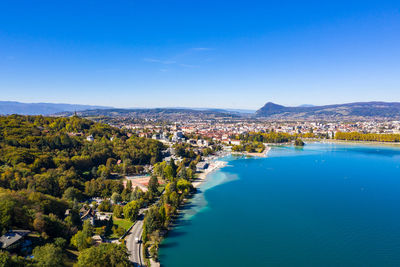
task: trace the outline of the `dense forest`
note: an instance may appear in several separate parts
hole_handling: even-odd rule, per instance
[[[143,173],[146,167],[161,161],[164,145],[156,140],[138,137],[133,134],[105,124],[97,123],[74,116],[67,118],[11,115],[0,117],[0,233],[3,234],[12,229],[32,230],[30,238],[33,242],[33,261],[4,251],[0,251],[0,266],[60,266],[76,264],[80,266],[100,266],[94,263],[96,259],[102,264],[118,262],[121,267],[130,265],[125,249],[111,244],[103,244],[99,247],[92,247],[92,235],[105,227],[94,228],[81,220],[80,209],[88,204],[84,202],[96,196],[105,200],[98,208],[104,211],[112,211],[116,205],[111,206],[109,199],[128,202],[139,198],[138,204],[131,202],[123,208],[128,219],[134,220],[138,209],[153,199],[152,193],[144,194],[130,189],[130,182],[125,189],[121,177],[127,174]],[[79,257],[66,253],[66,248],[79,251]],[[94,264],[87,265],[87,261]]]
[[[81,193],[90,196],[110,196],[113,190],[110,188],[121,187],[110,179],[113,175],[143,172],[143,165],[156,163],[161,160],[161,153],[163,146],[160,142],[150,139],[140,138],[126,133],[116,128],[76,117],[64,118],[56,118],[37,116],[14,116],[0,117],[0,187],[15,190],[30,189],[60,198],[69,187],[76,188]],[[97,178],[102,181],[96,183]]]

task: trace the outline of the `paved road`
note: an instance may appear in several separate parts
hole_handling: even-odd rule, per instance
[[[141,239],[142,241],[143,221],[144,216],[145,215],[141,214],[138,219],[137,221],[126,238],[126,245],[128,250],[130,261],[136,266],[145,266],[143,265],[142,256],[142,244]],[[135,238],[139,238],[140,242],[138,244]]]

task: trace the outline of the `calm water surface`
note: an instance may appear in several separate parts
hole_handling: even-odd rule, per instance
[[[185,210],[178,227],[171,231],[161,246],[160,255],[162,266],[357,266],[400,266],[400,150],[396,148],[371,146],[349,146],[329,144],[309,144],[303,149],[296,149],[292,147],[277,147],[272,149],[268,158],[240,158],[228,157],[229,165],[209,176],[207,181]]]

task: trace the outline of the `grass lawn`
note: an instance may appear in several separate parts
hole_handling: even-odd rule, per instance
[[[161,193],[164,189],[166,186],[166,184],[159,184],[159,187],[158,185],[157,190]]]
[[[114,217],[113,216],[113,221],[114,225],[118,225],[118,227],[121,227],[125,229],[126,230],[127,230],[131,227],[133,223],[129,220],[125,219],[121,219]]]
[[[114,217],[113,218],[113,224],[118,226],[118,228],[124,228],[126,232],[133,224],[130,220],[125,219],[121,219]],[[120,235],[118,235],[114,233],[112,233],[109,237],[113,239],[114,238],[120,238]]]

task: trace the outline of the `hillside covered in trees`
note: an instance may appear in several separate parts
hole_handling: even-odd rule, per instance
[[[30,230],[32,234],[34,262],[17,256],[11,257],[7,251],[0,252],[0,266],[23,266],[32,264],[43,266],[41,260],[51,259],[51,262],[46,262],[46,266],[62,266],[71,261],[64,252],[71,239],[71,246],[76,247],[92,236],[79,235],[81,231],[92,232],[87,230],[77,231],[83,227],[78,209],[88,200],[93,197],[110,198],[113,194],[130,195],[130,190],[124,188],[121,177],[126,174],[144,173],[146,166],[161,161],[164,145],[156,140],[141,138],[123,130],[74,116],[67,118],[11,115],[0,117],[0,236],[13,229]],[[82,249],[78,263],[83,260],[86,254]],[[85,236],[85,240],[76,240],[78,236]],[[128,261],[125,255],[122,261]]]
[[[38,116],[14,116],[0,117],[0,187],[15,190],[28,189],[58,197],[62,196],[68,188],[75,188],[78,194],[85,194],[92,196],[99,194],[106,196],[112,192],[106,187],[116,186],[106,180],[116,174],[139,173],[143,170],[143,165],[156,163],[161,160],[161,152],[164,146],[159,142],[154,140],[141,138],[129,134],[105,124],[101,124],[76,117],[64,118],[54,118]],[[102,179],[102,182],[96,190],[90,190],[91,182],[95,179]]]

